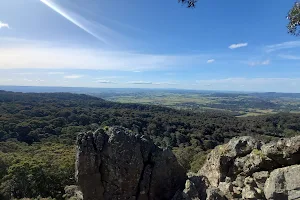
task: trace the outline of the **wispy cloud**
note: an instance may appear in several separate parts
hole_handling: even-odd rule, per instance
[[[180,83],[176,82],[154,82],[151,84],[156,85],[177,85]]]
[[[234,49],[248,46],[248,43],[239,43],[237,44],[232,44],[227,48]]]
[[[135,73],[141,73],[143,71],[137,70],[132,71]]]
[[[83,75],[78,75],[75,74],[71,75],[67,75],[63,77],[66,79],[77,79],[83,77]]]
[[[144,81],[129,81],[128,84],[142,84],[140,85],[144,84],[148,84],[146,85],[153,84],[152,82]]]
[[[143,81],[130,81],[126,83],[130,84],[143,85],[159,85],[163,86],[170,85],[177,85],[180,83],[176,82],[159,82]]]
[[[12,79],[2,79],[1,77],[0,82],[4,83],[3,82],[5,83],[6,82],[12,82],[14,80]]]
[[[103,80],[116,79],[120,79],[125,77],[123,76],[104,76],[95,78],[93,79],[97,80]]]
[[[212,63],[216,61],[214,59],[210,59],[206,61],[208,62],[206,63]]]
[[[109,80],[97,80],[94,82],[99,83],[107,84],[116,83]]]
[[[254,61],[248,62],[248,65],[251,66],[268,65],[272,62],[269,60],[265,60],[263,61]]]
[[[56,71],[58,72],[49,72],[46,74],[51,75],[62,75],[66,73],[64,72],[60,72]]]
[[[282,54],[278,55],[279,57],[290,60],[300,60],[300,56],[290,55],[285,54]]]
[[[25,44],[21,43],[19,47],[6,47],[0,46],[0,69],[26,69],[30,68],[47,69],[53,70],[72,69],[86,69],[109,70],[132,71],[142,71],[156,69],[162,69],[178,67],[189,66],[203,63],[207,61],[209,55],[179,55],[175,54],[171,55],[163,54],[164,55],[156,54],[144,54],[136,52],[116,51],[112,51],[100,49],[90,49],[74,47],[62,47],[44,44],[40,46],[34,42],[33,45],[28,45],[28,40]],[[15,59],[17,54],[19,59]]]
[[[265,47],[266,51],[267,52],[271,52],[280,50],[285,49],[295,48],[300,47],[300,41],[288,41],[290,42],[285,42],[277,44],[269,45]]]
[[[30,82],[32,82],[34,80],[25,78],[24,77],[23,81]]]
[[[32,72],[21,72],[17,73],[13,73],[16,75],[31,75],[35,73]]]
[[[233,77],[235,78],[218,79],[198,80],[195,82],[199,85],[213,86],[217,87],[224,86],[242,86],[246,87],[258,86],[260,87],[265,84],[270,84],[270,85],[274,84],[278,84],[278,85],[282,84],[282,86],[285,85],[293,86],[295,82],[296,83],[300,83],[300,78],[249,78],[237,77]]]
[[[0,29],[3,28],[10,28],[8,24],[6,23],[4,23],[0,21]]]

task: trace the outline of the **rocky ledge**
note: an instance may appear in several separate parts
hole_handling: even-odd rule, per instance
[[[94,133],[90,132],[79,135],[77,141],[76,178],[84,200],[151,200],[158,199],[167,200],[172,198],[178,190],[184,190],[184,185],[187,178],[184,169],[178,163],[176,158],[171,150],[167,150],[161,149],[153,144],[153,142],[144,136],[132,134],[129,130],[121,127],[113,127],[106,131],[99,130]]]
[[[197,174],[189,174],[189,178],[186,182],[186,189],[175,199],[180,200],[206,200],[246,199],[249,200],[261,199],[280,200],[293,200],[300,199],[300,136],[287,139],[282,139],[278,141],[265,144],[245,135],[244,137],[235,138],[231,140],[226,144],[217,147],[210,152],[204,165]]]
[[[204,165],[196,174],[188,173],[188,178],[185,171],[179,164],[171,151],[162,149],[154,145],[152,141],[143,136],[133,134],[125,128],[113,127],[106,131],[100,130],[93,133],[90,132],[78,135],[77,146],[76,175],[79,191],[74,190],[78,199],[91,200],[201,200],[253,199],[292,200],[300,199],[300,136],[265,144],[247,136],[234,138],[226,144],[217,147],[210,152]]]

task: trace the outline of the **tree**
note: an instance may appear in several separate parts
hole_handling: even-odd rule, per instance
[[[299,36],[300,34],[300,29],[299,31],[300,23],[300,2],[296,2],[293,7],[289,12],[287,18],[289,20],[289,24],[287,26],[288,30],[288,34],[289,33],[293,35]]]
[[[187,5],[188,8],[194,8],[196,3],[198,0],[178,0],[180,4],[181,3],[185,5]]]

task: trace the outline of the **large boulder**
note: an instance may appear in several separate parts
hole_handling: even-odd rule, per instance
[[[293,165],[300,163],[300,136],[287,139],[281,139],[278,141],[265,144],[261,142],[257,141],[253,138],[246,136],[232,139],[226,144],[219,146],[214,149],[207,155],[207,159],[205,163],[198,173],[189,178],[187,182],[186,187],[183,193],[184,200],[232,199],[236,200],[241,199],[254,200],[258,199],[283,200],[292,200],[300,199],[300,165]],[[289,166],[283,168],[283,166]]]
[[[298,164],[300,164],[300,136],[297,136],[292,138],[280,139],[279,141],[275,142],[271,142],[262,146],[262,153],[268,157],[275,161],[279,164],[283,166]]]
[[[266,198],[272,200],[293,200],[300,199],[300,165],[292,165],[294,166],[290,166],[282,168],[277,169],[271,172],[270,176],[265,183],[264,192]]]
[[[214,149],[209,154],[205,163],[203,167],[198,171],[199,175],[206,176],[213,187],[218,187],[219,183],[225,181],[225,179],[229,174],[232,170],[230,170],[234,163],[234,159],[238,157],[244,156],[251,152],[254,149],[260,148],[261,144],[259,141],[257,141],[251,137],[247,136],[242,136],[244,137],[234,138],[226,144],[218,146]]]
[[[100,130],[93,132],[84,133],[79,135],[77,141],[76,177],[80,188],[83,194],[84,200],[119,200],[123,199],[134,200],[158,200],[171,199],[178,190],[183,190],[186,179],[186,171],[178,163],[173,153],[169,150],[164,150],[154,145],[153,142],[144,136],[136,135],[124,128],[120,127],[113,127],[106,131]]]

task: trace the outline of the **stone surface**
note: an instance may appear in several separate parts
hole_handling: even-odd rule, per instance
[[[292,165],[294,166],[290,166],[282,168],[276,169],[270,173],[270,177],[267,180],[265,184],[264,190],[265,196],[268,199],[278,200],[280,199],[285,200],[300,199],[300,165]]]
[[[227,200],[227,199],[223,193],[217,188],[210,188],[206,190],[207,195],[206,200]]]
[[[135,135],[126,129],[119,127],[112,127],[107,131],[99,130],[93,133],[90,132],[78,135],[77,143],[76,176],[80,188],[83,194],[84,200],[117,200],[125,199],[142,200],[171,199],[179,189],[183,190],[186,177],[186,173],[182,167],[178,164],[176,158],[170,150],[163,150],[154,145],[152,141],[142,136]]]
[[[207,177],[211,185],[215,187],[218,187],[219,182],[223,182],[227,176],[231,176],[229,174],[231,170],[230,169],[232,166],[235,158],[239,156],[244,156],[252,151],[253,149],[260,148],[261,143],[252,138],[247,136],[242,136],[244,137],[234,138],[224,145],[221,145],[212,150],[210,154],[207,157],[207,159],[203,167],[200,169],[199,174]]]
[[[262,171],[258,172],[253,173],[253,175],[252,175],[257,186],[259,188],[263,190],[264,186],[266,181],[269,176],[269,172],[267,171]]]
[[[63,189],[65,190],[65,195],[63,196],[65,199],[72,200],[83,200],[83,195],[81,191],[80,191],[78,186],[74,185],[69,185],[71,186],[67,186]]]
[[[275,161],[279,164],[285,166],[289,165],[300,164],[300,136],[297,136],[292,138],[280,139],[279,141],[270,143],[262,146],[262,153],[268,157]]]
[[[274,161],[266,156],[267,155],[262,154],[262,151],[255,149],[251,152],[251,153],[243,157],[236,158],[234,162],[232,170],[232,174],[237,174],[248,175],[258,171],[267,170],[271,170],[280,166]]]
[[[300,136],[288,139],[284,139],[266,144],[247,136],[232,139],[226,144],[218,146],[209,153],[203,167],[196,173],[189,173],[187,178],[185,170],[179,165],[172,151],[161,149],[154,145],[152,141],[145,137],[133,134],[129,131],[120,127],[113,127],[106,131],[99,131],[82,134],[78,136],[78,145],[76,167],[76,175],[81,193],[78,189],[74,190],[69,189],[67,194],[82,194],[85,200],[167,200],[224,200],[228,199],[239,200],[243,199],[252,200],[256,199],[285,200],[300,199],[300,159],[299,155],[300,141]]]
[[[189,178],[190,182],[186,187],[184,200],[201,199],[232,199],[236,200],[245,199],[251,200],[260,199],[286,200],[293,199],[293,200],[300,199],[300,165],[291,165],[300,163],[299,151],[300,143],[300,136],[292,138],[284,139],[266,144],[264,144],[250,137],[245,137],[235,138],[231,140],[226,144],[217,147],[208,154],[206,162],[197,174],[193,175],[193,181]],[[196,180],[205,180],[205,176],[207,179],[205,184],[195,184]],[[201,192],[199,188],[202,188]],[[284,168],[281,167],[288,166]]]

